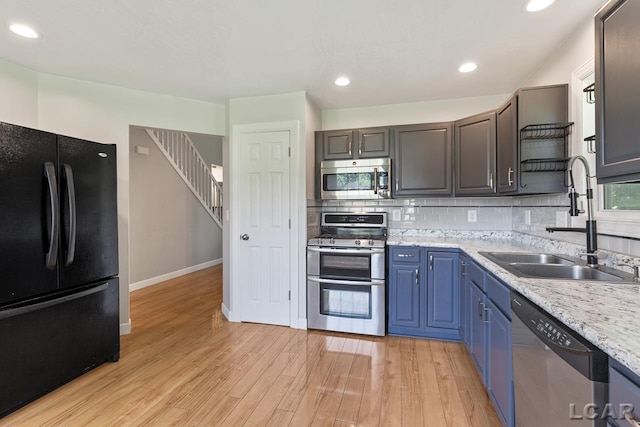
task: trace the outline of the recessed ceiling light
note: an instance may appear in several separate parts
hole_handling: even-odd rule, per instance
[[[342,76],[340,77],[339,77],[335,80],[335,84],[339,86],[346,86],[350,84],[350,82],[349,78]]]
[[[554,3],[555,0],[528,0],[525,7],[526,11],[531,12],[536,12],[544,9],[550,6]]]
[[[477,68],[477,65],[474,63],[470,62],[464,64],[459,67],[458,71],[461,72],[465,73],[473,71]]]
[[[9,27],[11,31],[18,35],[19,35],[26,38],[34,39],[39,37],[39,35],[36,31],[29,27],[25,25],[19,24],[14,24]]]

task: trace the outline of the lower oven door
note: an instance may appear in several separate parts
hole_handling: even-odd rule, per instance
[[[385,336],[385,280],[358,281],[327,279],[309,276],[308,281],[308,328],[382,336]]]
[[[328,277],[332,278],[359,281],[372,279],[380,281],[385,279],[385,248],[350,248],[309,246],[307,249],[307,274],[311,276]]]

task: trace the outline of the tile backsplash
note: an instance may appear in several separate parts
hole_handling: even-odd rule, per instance
[[[545,228],[550,226],[561,227],[570,225],[568,213],[569,203],[567,194],[508,197],[471,197],[396,199],[375,201],[341,200],[323,201],[307,200],[307,227],[308,237],[319,234],[321,212],[387,212],[389,233],[409,230],[480,231],[515,232],[538,238],[567,242],[582,248],[585,244],[585,233],[563,232],[548,233]],[[616,260],[623,259],[625,255],[640,257],[640,241],[621,237],[599,236],[598,241],[603,261],[608,257]],[[611,257],[606,252],[614,253]]]

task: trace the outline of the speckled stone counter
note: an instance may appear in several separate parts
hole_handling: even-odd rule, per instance
[[[517,277],[478,253],[482,251],[524,252],[541,251],[548,253],[568,254],[556,243],[550,243],[543,238],[539,241],[521,240],[510,233],[497,233],[483,235],[479,238],[460,233],[451,233],[447,235],[427,235],[391,234],[387,241],[387,245],[408,245],[438,248],[458,248],[474,259],[476,263],[482,266],[520,293],[561,321],[640,376],[640,284],[521,278]]]

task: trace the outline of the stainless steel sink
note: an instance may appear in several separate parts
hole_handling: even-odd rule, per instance
[[[596,268],[583,265],[536,264],[527,263],[510,263],[508,267],[519,272],[522,277],[580,280],[603,281],[624,281],[625,278]]]
[[[482,252],[481,254],[495,262],[499,263],[523,263],[546,264],[574,265],[576,262],[570,259],[561,257],[553,254],[537,253],[511,252]]]
[[[534,252],[481,252],[479,253],[518,277],[549,279],[615,282],[633,282],[633,277],[627,273],[603,266],[593,267],[588,266],[580,259],[567,256]]]

